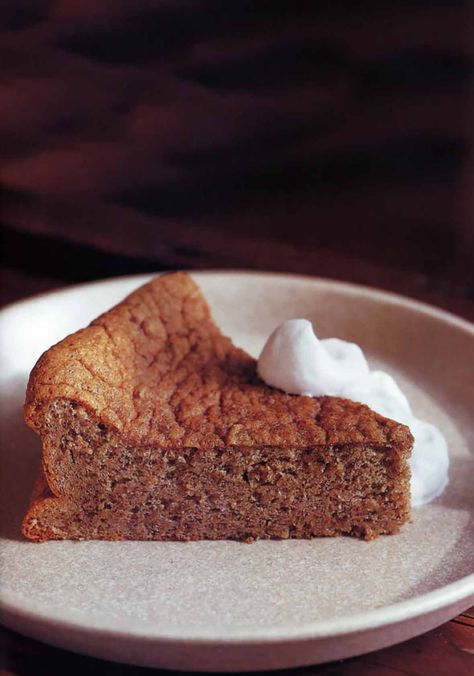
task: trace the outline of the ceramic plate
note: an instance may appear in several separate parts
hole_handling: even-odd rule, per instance
[[[413,511],[413,521],[398,534],[367,543],[348,538],[258,542],[250,545],[232,542],[162,543],[154,542],[48,542],[40,545],[24,541],[19,532],[20,521],[27,504],[40,453],[39,439],[22,424],[22,405],[28,373],[43,349],[92,320],[148,278],[135,277],[90,284],[27,300],[5,309],[1,317],[2,453],[1,597],[4,623],[25,634],[65,648],[111,660],[176,669],[236,671],[290,667],[338,659],[377,649],[407,639],[443,623],[474,602],[473,456],[472,405],[474,398],[474,330],[469,324],[437,309],[376,290],[316,278],[240,272],[214,272],[193,274],[209,300],[217,323],[238,344],[256,356],[268,333],[282,320],[293,317],[309,317],[320,337],[336,336],[358,342],[373,364],[394,374],[408,395],[417,416],[437,423],[449,441],[452,463],[449,487],[439,500]]]

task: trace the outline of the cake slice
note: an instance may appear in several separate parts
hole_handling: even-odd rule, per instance
[[[41,469],[32,501],[23,522],[23,534],[36,542],[50,539],[167,540],[299,538],[345,534],[371,539],[383,533],[395,533],[409,517],[410,505],[408,460],[413,442],[408,428],[375,413],[364,405],[333,397],[315,398],[289,395],[265,385],[256,375],[256,362],[221,333],[212,320],[207,303],[192,278],[183,272],[157,277],[86,327],[55,345],[40,358],[29,378],[25,407],[25,422],[40,435],[43,448]]]

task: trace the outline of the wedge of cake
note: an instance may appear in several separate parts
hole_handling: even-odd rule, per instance
[[[184,273],[171,273],[154,279],[86,327],[55,345],[42,356],[30,375],[25,406],[26,423],[40,435],[43,448],[40,476],[22,528],[25,536],[36,541],[52,539],[166,540],[300,538],[346,534],[371,539],[383,533],[395,533],[409,517],[410,507],[408,460],[413,442],[408,428],[351,401],[329,397],[316,398],[289,395],[265,385],[256,375],[256,362],[221,333],[212,320],[207,303],[192,278]]]

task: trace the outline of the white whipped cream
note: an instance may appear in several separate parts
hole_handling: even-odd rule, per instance
[[[314,333],[311,322],[303,318],[284,321],[269,337],[258,360],[258,373],[267,384],[291,394],[314,396],[338,396],[366,404],[378,413],[408,426],[415,440],[410,463],[412,476],[411,481],[411,505],[416,506],[428,503],[442,493],[448,482],[449,455],[446,440],[436,426],[414,417],[407,399],[393,378],[383,371],[371,371],[361,348],[357,344],[334,338],[319,340]]]

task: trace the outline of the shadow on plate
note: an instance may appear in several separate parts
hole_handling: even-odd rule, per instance
[[[29,502],[40,459],[41,446],[38,438],[26,425],[23,418],[23,408],[25,388],[25,380],[22,376],[2,384],[3,391],[1,405],[0,496],[0,512],[2,516],[0,523],[0,537],[11,540],[24,541],[21,531],[21,522]]]

